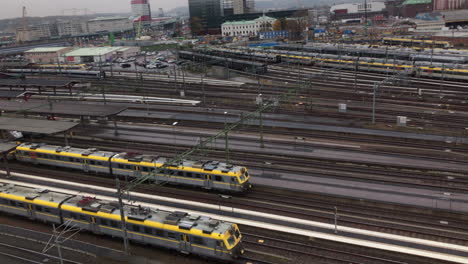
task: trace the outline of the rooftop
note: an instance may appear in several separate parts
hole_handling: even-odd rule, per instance
[[[403,6],[408,5],[425,4],[431,4],[432,2],[432,0],[407,0],[401,4]]]
[[[36,53],[40,52],[44,53],[49,52],[57,52],[64,49],[69,48],[67,47],[38,47],[40,48],[36,48],[29,50],[25,51],[25,53]]]
[[[445,22],[449,22],[466,21],[468,20],[468,10],[464,9],[465,10],[455,10],[443,12],[440,13],[444,16]]]
[[[59,102],[61,103],[52,102],[50,105],[47,101],[37,100],[30,100],[26,102],[7,101],[3,101],[0,105],[0,110],[8,112],[23,112],[32,113],[51,114],[62,115],[81,116],[104,117],[110,116],[118,114],[126,109],[126,107],[119,106],[115,106],[99,104],[93,104],[70,102]]]
[[[0,143],[0,153],[4,153],[9,152],[17,147],[17,144],[15,143],[4,142]]]
[[[121,47],[94,47],[92,48],[80,48],[65,54],[65,56],[73,57],[90,56],[100,56],[115,52],[123,48]]]
[[[276,20],[276,19],[271,17],[265,16],[261,16],[253,20],[249,20],[235,21],[228,21],[222,24],[225,25],[238,25],[253,24],[259,21],[266,20]]]
[[[31,92],[25,91],[14,91],[4,90],[0,90],[0,98],[6,98],[10,99],[13,98],[17,98],[23,96],[27,94],[32,94]]]
[[[99,17],[95,18],[88,21],[101,21],[116,20],[126,19],[129,20],[129,18],[127,17]]]
[[[78,125],[78,123],[71,122],[67,121],[54,121],[37,119],[23,118],[18,118],[0,117],[0,130],[7,130],[24,132],[44,134],[54,134],[67,131]]]
[[[0,86],[11,87],[65,87],[77,81],[67,80],[51,80],[36,78],[29,78],[27,79],[0,79]]]

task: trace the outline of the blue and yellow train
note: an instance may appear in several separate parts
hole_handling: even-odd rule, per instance
[[[197,187],[212,190],[227,192],[243,192],[248,190],[252,187],[249,181],[250,176],[246,167],[232,165],[217,161],[198,161],[184,160],[178,164],[163,165],[168,162],[168,158],[152,155],[144,155],[133,153],[124,152],[120,153],[105,151],[100,151],[96,149],[87,149],[32,143],[22,143],[15,149],[14,154],[17,160],[38,165],[47,165],[84,171],[90,173],[105,174],[115,176],[121,176],[130,178],[149,177],[148,180],[152,182]]]
[[[137,205],[124,205],[123,209],[128,239],[135,242],[175,250],[187,254],[192,254],[222,260],[232,261],[243,253],[241,244],[242,236],[236,224],[222,221],[199,215],[193,215],[183,212],[171,212],[149,207],[144,207]],[[121,215],[119,206],[114,202],[76,194],[51,191],[46,189],[37,189],[33,187],[9,184],[0,181],[0,212],[26,217],[32,220],[56,224],[70,224],[92,233],[120,237],[124,234]]]

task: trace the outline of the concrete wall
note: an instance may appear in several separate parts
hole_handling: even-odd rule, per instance
[[[25,56],[27,60],[31,63],[50,63],[54,64],[57,63],[59,58],[62,63],[63,61],[62,55],[72,50],[74,48],[70,47],[69,48],[65,48],[57,52],[43,52],[25,53]]]

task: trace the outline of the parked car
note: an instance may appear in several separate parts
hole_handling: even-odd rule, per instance
[[[123,68],[130,68],[131,66],[131,64],[127,63],[122,63],[120,66]]]

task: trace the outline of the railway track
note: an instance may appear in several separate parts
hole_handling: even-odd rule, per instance
[[[414,264],[425,263],[434,263],[427,259],[400,254],[396,255],[380,250],[368,250],[358,247],[304,237],[298,238],[300,236],[286,235],[281,233],[254,229],[241,226],[244,238],[247,255],[241,258],[238,263],[256,263],[260,264],[267,263],[277,264],[288,263],[300,264],[301,263],[310,263],[311,259],[316,261],[313,263],[331,263],[325,261],[334,260],[338,261],[349,260],[358,261],[352,263],[400,263],[410,263]],[[373,261],[386,261],[384,262],[371,262]],[[440,264],[446,262],[436,262]],[[334,263],[343,263],[341,262],[331,262]],[[93,182],[87,181],[88,184]]]
[[[286,92],[284,87],[265,86],[260,89],[252,85],[244,85],[240,87],[224,87],[215,84],[205,85],[193,83],[184,85],[176,84],[168,80],[159,82],[152,80],[137,82],[133,80],[120,79],[120,80],[93,81],[93,91],[105,91],[125,95],[154,95],[180,98],[177,91],[184,90],[188,98],[196,100],[204,99],[205,103],[246,110],[253,108],[252,103],[259,92],[267,96],[277,96]],[[441,112],[440,102],[445,103],[441,100],[440,87],[434,86],[419,88],[427,91],[431,89],[435,91],[433,97],[438,100],[429,104],[420,101],[428,99],[428,93],[421,97],[417,95],[418,88],[399,87],[397,86],[390,89],[385,89],[385,93],[378,98],[379,103],[377,114],[377,122],[394,123],[396,116],[401,115],[409,117],[413,126],[426,126],[431,125],[447,129],[454,128],[462,129],[466,127],[465,116],[459,117],[453,114]],[[295,99],[288,107],[287,103],[281,111],[283,112],[288,109],[292,113],[303,113],[305,107],[313,107],[313,116],[323,116],[343,118],[344,114],[336,113],[337,103],[350,100],[349,110],[345,117],[357,120],[370,120],[370,110],[372,98],[372,84],[365,84],[357,90],[350,87],[349,82],[336,80],[314,81],[312,88],[302,91],[297,95],[304,98],[303,102],[299,99]],[[454,91],[452,98],[447,98],[449,91],[444,90],[444,99],[451,109],[458,111],[466,111],[467,105],[466,90]],[[313,105],[308,106],[307,98],[312,96],[336,101],[325,104],[320,100],[315,99]],[[414,106],[418,105],[422,109],[409,109],[407,105],[410,101]],[[288,76],[284,79],[291,79],[299,76]],[[347,90],[347,95],[342,92]],[[382,105],[383,101],[388,106]],[[414,96],[408,96],[409,92]],[[356,106],[352,106],[353,100]]]
[[[197,190],[192,191],[188,189],[181,193],[178,189],[151,185],[144,185],[139,187],[137,191],[149,193],[156,193],[175,198],[214,204],[236,208],[246,209],[286,216],[297,217],[305,220],[316,221],[332,224],[335,216],[333,207],[339,208],[339,225],[344,226],[407,236],[455,244],[468,245],[468,232],[463,215],[449,213],[445,213],[446,217],[438,218],[432,215],[433,211],[421,209],[417,211],[422,215],[412,214],[403,210],[387,210],[392,207],[372,204],[370,207],[362,205],[362,202],[357,202],[352,199],[342,199],[334,198],[330,200],[326,198],[319,199],[314,195],[298,192],[294,192],[283,190],[276,190],[260,186],[256,188],[245,196],[234,197],[227,202],[221,201],[217,194],[201,192]],[[15,163],[12,170],[23,173],[39,173],[56,179],[87,183],[105,187],[114,187],[114,181],[109,177],[87,175],[73,171],[53,170],[48,168],[25,166]],[[439,221],[450,223],[450,227]]]
[[[338,178],[349,180],[353,179],[359,181],[365,180],[370,182],[396,184],[417,187],[432,188],[436,190],[444,190],[448,192],[468,192],[468,178],[465,178],[461,172],[450,172],[442,170],[438,171],[433,169],[428,170],[414,169],[392,165],[381,165],[373,164],[371,160],[366,164],[342,161],[334,161],[323,159],[313,159],[309,157],[293,156],[283,156],[253,153],[247,152],[235,152],[231,150],[230,156],[233,161],[251,168],[256,168],[261,171],[266,169],[282,173],[310,174],[323,177]],[[176,149],[180,154],[187,149],[184,147],[175,147],[170,144],[166,146],[159,144],[132,142],[130,151],[154,154],[154,149],[158,149],[159,154],[165,153],[169,156],[174,155]],[[73,139],[74,146],[87,148],[91,147],[106,150],[121,152],[126,145],[121,145],[121,148],[115,147],[117,141],[103,139],[97,142],[92,139]],[[223,149],[210,148],[209,153],[209,157],[204,157],[204,159],[216,159],[221,160],[225,158],[225,153]],[[47,138],[40,141],[53,144],[62,145],[63,141],[59,138]]]
[[[241,226],[244,231],[243,234],[244,240],[243,244],[247,252],[247,256],[254,259],[260,259],[258,263],[285,264],[293,263],[297,264],[320,263],[347,264],[351,263],[376,264],[399,264],[410,263],[415,264],[430,263],[433,261],[422,258],[415,258],[402,255],[396,256],[378,250],[364,251],[349,245],[341,244],[330,244],[316,239],[301,237],[291,237],[286,234],[275,234],[275,238],[270,234],[260,233],[245,227]]]

